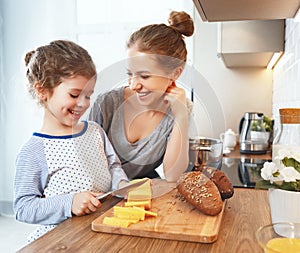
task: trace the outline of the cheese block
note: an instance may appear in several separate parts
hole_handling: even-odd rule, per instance
[[[127,200],[128,202],[137,201],[151,201],[152,194],[151,193],[151,189],[150,180],[148,180],[142,185],[133,190],[128,193]],[[129,183],[134,183],[139,181],[142,179],[136,179],[134,180],[133,180]]]

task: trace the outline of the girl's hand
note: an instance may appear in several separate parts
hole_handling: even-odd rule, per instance
[[[77,216],[82,216],[86,214],[89,214],[96,211],[101,205],[101,202],[95,197],[100,195],[104,193],[98,193],[86,191],[86,192],[75,193],[74,196],[72,206],[72,213]]]
[[[170,85],[166,91],[165,100],[171,106],[172,112],[174,115],[176,117],[180,115],[184,115],[182,113],[186,114],[187,113],[186,96],[185,90],[176,86],[175,82],[173,82],[171,86]]]

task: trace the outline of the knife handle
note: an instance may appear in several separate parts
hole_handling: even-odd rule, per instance
[[[96,197],[101,203],[102,203],[107,200],[111,198],[112,198],[113,194],[112,196],[111,192],[108,192],[106,193]]]

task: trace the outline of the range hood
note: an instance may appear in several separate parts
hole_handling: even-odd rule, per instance
[[[218,55],[223,61],[226,67],[232,68],[237,67],[259,67],[266,68],[273,57],[274,53],[282,54],[284,50],[285,24],[285,20],[252,20],[250,21],[234,21],[220,22],[218,25]]]
[[[300,0],[193,0],[194,4],[202,19],[204,21],[212,22],[217,21],[224,21],[247,20],[267,20],[282,19],[293,18],[297,11],[300,6]]]

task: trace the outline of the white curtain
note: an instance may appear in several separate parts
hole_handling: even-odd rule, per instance
[[[37,0],[28,0],[24,1],[14,0],[0,0],[1,29],[0,50],[0,115],[1,119],[0,124],[0,168],[1,172],[0,177],[0,214],[12,212],[13,189],[13,185],[15,170],[15,158],[20,148],[28,139],[31,135],[33,131],[37,131],[41,128],[42,111],[32,99],[29,95],[26,89],[25,69],[24,60],[25,53],[41,45],[46,44],[55,39],[65,39],[74,40],[71,28],[74,26],[75,8],[76,0],[45,0],[41,1]]]
[[[4,81],[3,64],[4,64],[3,57],[4,59],[3,50],[3,40],[4,36],[3,31],[3,24],[2,9],[3,11],[2,4],[2,0],[0,3],[0,134],[0,147],[4,147],[5,143],[4,142],[4,135],[5,113],[5,106],[4,85]],[[5,190],[4,184],[5,180],[5,168],[3,162],[3,158],[1,155],[0,160],[0,169],[1,173],[0,182],[0,193],[3,193]],[[1,200],[1,197],[0,200],[0,215],[2,212],[4,204]],[[2,150],[0,149],[1,154]]]

